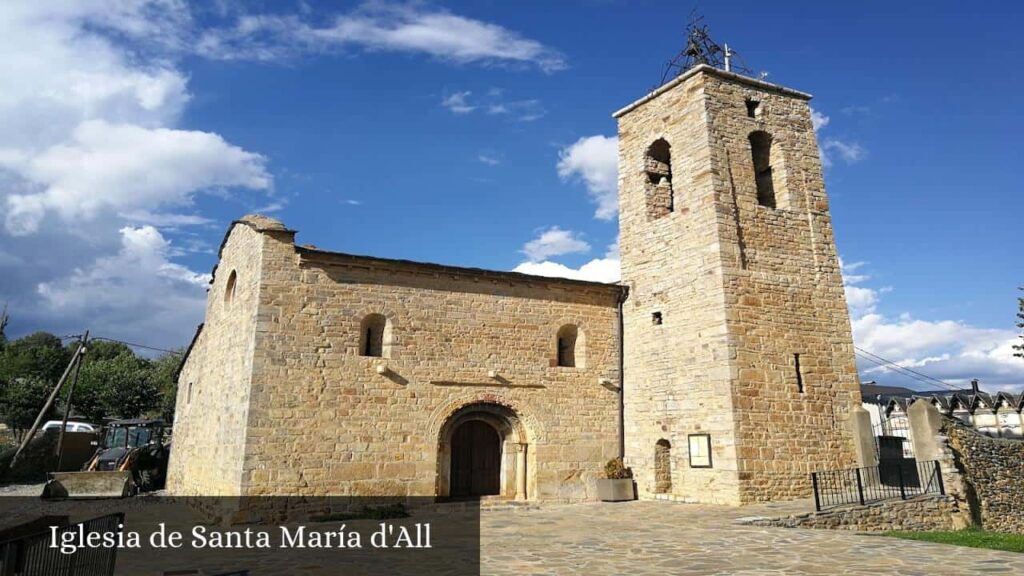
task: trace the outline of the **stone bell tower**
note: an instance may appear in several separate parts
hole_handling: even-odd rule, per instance
[[[807,94],[700,63],[617,113],[619,146],[620,243],[623,281],[631,290],[624,307],[624,410],[627,465],[632,466],[641,496],[733,504],[810,496],[810,471],[854,466],[854,442],[846,423],[848,413],[860,400],[852,337]]]

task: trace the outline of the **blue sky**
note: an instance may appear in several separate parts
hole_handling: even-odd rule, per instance
[[[265,211],[300,231],[299,241],[334,250],[499,269],[568,274],[609,281],[615,275],[614,112],[659,82],[664,61],[680,50],[691,4],[602,0],[567,2],[230,2],[191,4],[168,0],[62,2],[11,2],[0,15],[0,69],[19,84],[0,100],[0,208],[0,299],[11,302],[13,336],[41,328],[67,334],[89,327],[103,335],[167,347],[184,345],[202,316],[205,280],[226,224],[247,212]],[[857,3],[733,1],[700,6],[715,39],[730,43],[747,66],[773,81],[813,93],[819,141],[827,160],[826,177],[858,346],[956,384],[976,376],[993,389],[1024,384],[1024,361],[1009,357],[1018,284],[1024,284],[1016,221],[1024,207],[1016,136],[1024,127],[1020,103],[1021,9],[1009,3],[932,2],[927,10],[895,2],[869,10]],[[893,384],[915,383],[864,364],[863,378]]]

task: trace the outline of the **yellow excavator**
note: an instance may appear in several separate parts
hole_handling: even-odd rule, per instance
[[[47,499],[76,498],[120,498],[132,496],[138,493],[162,488],[165,482],[170,444],[165,441],[165,426],[161,420],[141,419],[111,421],[105,428],[102,441],[95,453],[80,472],[53,472],[44,488],[42,498]]]

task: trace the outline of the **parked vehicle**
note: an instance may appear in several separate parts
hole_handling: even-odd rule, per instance
[[[98,431],[98,427],[86,422],[72,421],[69,420],[65,429],[66,432],[85,432],[94,433]],[[44,433],[51,430],[59,431],[62,424],[62,420],[50,420],[45,423],[41,429]]]
[[[63,472],[53,473],[43,492],[43,498],[116,498],[130,496],[142,491],[149,491],[162,488],[165,482],[170,445],[164,441],[165,435],[164,423],[160,420],[133,419],[113,421],[105,428],[102,442],[82,472]]]

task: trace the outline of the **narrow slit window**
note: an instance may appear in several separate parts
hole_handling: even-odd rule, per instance
[[[798,391],[801,394],[805,392],[804,384],[801,367],[800,360],[800,354],[796,353],[794,356],[794,367]]]
[[[772,137],[764,131],[755,131],[749,136],[757,195],[757,200],[760,205],[770,208],[776,208],[776,196],[774,186],[774,178],[771,160]]]
[[[226,306],[230,307],[234,299],[236,290],[237,280],[237,273],[233,269],[230,273],[226,284],[224,296],[224,301]]]
[[[579,331],[577,327],[573,325],[566,325],[559,329],[557,336],[557,365],[561,367],[577,367],[577,343],[579,336]]]
[[[360,337],[360,355],[368,357],[387,357],[388,348],[386,338],[386,334],[388,330],[388,322],[385,316],[378,314],[369,314],[363,320],[361,324]]]

